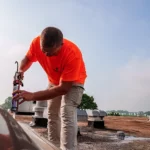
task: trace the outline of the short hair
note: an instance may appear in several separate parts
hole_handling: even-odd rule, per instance
[[[41,40],[41,44],[42,48],[50,48],[61,45],[63,41],[63,34],[60,29],[59,29],[55,27],[47,27],[42,31],[40,39]]]

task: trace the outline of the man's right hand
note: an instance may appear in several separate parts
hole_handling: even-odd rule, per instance
[[[24,72],[23,71],[19,71],[18,75],[18,79],[21,80],[25,79],[24,78]]]

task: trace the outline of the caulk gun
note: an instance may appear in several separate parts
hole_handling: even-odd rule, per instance
[[[18,61],[14,62],[17,64],[17,71],[15,72],[13,84],[13,91],[18,90],[20,89],[20,85],[23,86],[23,84],[22,80],[23,80],[21,76],[21,74],[18,70]],[[16,112],[18,108],[18,101],[12,100],[12,102],[11,111],[12,111]]]

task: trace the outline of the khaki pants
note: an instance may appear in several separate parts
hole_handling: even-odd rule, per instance
[[[57,97],[51,100],[48,100],[48,137],[49,141],[58,146],[60,145],[61,150],[77,150],[77,107],[81,102],[82,97],[84,89],[78,86],[73,86],[69,92],[65,95]]]

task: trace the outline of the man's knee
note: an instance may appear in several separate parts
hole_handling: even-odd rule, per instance
[[[75,116],[77,115],[76,112],[76,108],[71,106],[66,106],[68,105],[64,106],[61,108],[61,121],[65,124],[72,125],[73,124],[75,120]]]

